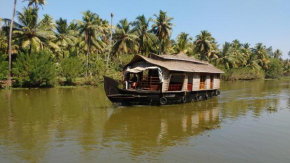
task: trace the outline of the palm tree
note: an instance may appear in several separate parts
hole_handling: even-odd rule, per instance
[[[80,32],[80,34],[84,34],[84,39],[86,46],[83,46],[86,48],[87,54],[86,60],[87,68],[89,67],[89,56],[91,52],[91,47],[92,45],[98,49],[102,51],[105,45],[99,38],[101,37],[102,33],[104,30],[102,27],[102,21],[97,14],[94,13],[89,10],[85,12],[83,12],[83,14],[82,21],[77,21],[79,26]],[[86,71],[86,78],[88,75],[88,68]]]
[[[8,69],[9,69],[8,76],[8,84],[6,85],[11,86],[12,82],[11,84],[11,61],[12,45],[12,30],[14,22],[14,18],[16,13],[16,10],[17,0],[14,0],[13,12],[12,17],[10,24],[9,36],[8,43],[8,50],[9,62],[8,60],[9,64]],[[41,6],[45,4],[45,0],[23,0],[25,1],[29,1],[29,6],[33,4],[36,6],[38,6],[40,4]]]
[[[201,31],[201,33],[200,34],[196,36],[196,40],[194,41],[195,47],[195,52],[200,54],[201,58],[201,60],[208,60],[211,54],[210,52],[211,52],[213,45],[212,45],[215,41],[214,39],[208,31]]]
[[[116,54],[124,54],[130,52],[128,53],[133,53],[138,51],[138,37],[131,28],[131,24],[129,23],[128,23],[127,19],[121,19],[117,25],[116,31],[113,35],[113,39],[115,43],[114,42],[113,48],[113,52]]]
[[[218,58],[213,59],[216,63],[216,65],[223,65],[225,69],[236,68],[238,67],[238,62],[239,62],[238,60],[232,52],[231,54],[231,50],[232,46],[230,43],[226,42],[225,43],[223,46],[222,51],[218,54]]]
[[[237,65],[238,64],[240,66],[244,66],[246,63],[247,62],[243,52],[242,49],[242,45],[239,41],[239,39],[238,41],[237,39],[233,41],[231,45],[230,52],[233,56],[235,56],[238,61]]]
[[[172,32],[172,28],[173,24],[170,22],[174,19],[171,17],[167,16],[167,13],[161,10],[160,9],[159,15],[154,14],[154,15],[156,19],[152,19],[152,20],[154,24],[152,25],[152,29],[151,31],[158,37],[159,41],[159,54],[164,53],[165,50],[164,47],[169,44],[166,44],[170,38]]]
[[[8,78],[7,85],[10,86],[12,85],[11,78],[11,61],[12,57],[11,59],[12,47],[12,30],[14,22],[14,19],[16,11],[17,0],[14,0],[13,12],[11,21],[10,26],[9,34],[9,38],[8,49],[9,47],[8,53],[9,59],[8,63],[9,61],[8,72],[9,70],[8,74]]]
[[[17,42],[21,44],[21,48],[24,49],[29,49],[29,53],[30,55],[33,49],[37,50],[42,49],[46,46],[51,48],[56,49],[59,47],[51,41],[55,38],[54,32],[53,34],[51,27],[44,25],[47,24],[47,19],[42,19],[42,20],[38,22],[38,8],[33,8],[29,7],[24,9],[23,13],[17,11],[19,22],[20,23],[16,23],[16,28],[14,32],[15,36]]]
[[[54,41],[60,48],[63,55],[63,58],[65,52],[70,45],[70,47],[74,46],[74,45],[76,41],[75,32],[77,31],[71,30],[67,23],[67,20],[65,19],[59,18],[61,19],[56,20],[56,31],[55,36],[56,34],[56,39]]]
[[[274,55],[273,50],[271,45],[268,49],[267,47],[267,52],[268,56],[273,57],[274,57]]]
[[[261,66],[259,65],[259,61],[256,56],[257,55],[253,54],[249,56],[246,61],[247,61],[245,65],[245,67],[248,67],[252,69],[257,71],[261,69]]]
[[[281,59],[282,53],[282,51],[278,49],[274,52],[274,58]]]
[[[259,60],[259,64],[263,69],[267,69],[268,67],[268,63],[270,62],[268,56],[266,47],[261,43],[258,43],[253,50],[253,54],[254,52],[255,54],[256,55],[258,60]]]
[[[55,24],[52,17],[50,15],[46,14],[44,14],[43,17],[44,17],[39,23],[39,28],[41,28],[45,30],[52,31],[56,28]]]
[[[8,43],[7,38],[5,34],[3,29],[6,27],[2,26],[2,21],[3,21],[0,17],[0,28],[1,26],[0,31],[0,54],[2,51],[2,54],[6,54],[7,48],[8,48],[8,44],[6,43]]]
[[[147,19],[146,18],[143,14],[135,19],[137,20],[132,23],[134,27],[133,29],[134,33],[135,31],[139,37],[139,50],[141,54],[148,54],[151,50],[151,52],[154,51],[154,45],[157,41],[157,37],[152,33],[150,33],[149,28],[149,23],[151,22],[151,18]]]
[[[41,7],[46,4],[46,0],[23,0],[23,3],[25,1],[29,1],[28,6],[33,6],[37,8],[39,7],[37,6],[41,6]]]
[[[192,39],[192,38],[188,36],[190,35],[184,32],[181,32],[177,37],[176,42],[174,48],[177,53],[187,53],[190,49],[191,45],[190,42]]]
[[[246,43],[242,45],[242,47],[241,52],[242,52],[245,59],[245,61],[244,66],[247,67],[248,67],[255,70],[259,70],[262,68],[259,65],[259,61],[254,53],[253,54],[251,49],[250,48],[250,44],[248,43]]]

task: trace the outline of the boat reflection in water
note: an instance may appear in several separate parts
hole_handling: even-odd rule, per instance
[[[148,152],[150,153],[161,152],[167,148],[182,143],[188,143],[188,139],[196,135],[201,135],[207,130],[219,127],[220,122],[219,115],[218,99],[216,98],[206,102],[194,103],[183,105],[174,105],[161,108],[157,107],[144,107],[134,108],[114,109],[107,121],[104,128],[104,143],[110,146],[117,142],[120,143],[120,148],[126,147],[134,157]]]

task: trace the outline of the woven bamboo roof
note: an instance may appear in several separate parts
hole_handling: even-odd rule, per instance
[[[131,62],[125,66],[125,68],[137,62],[144,61],[145,61],[154,65],[162,67],[169,70],[170,71],[176,71],[189,72],[208,73],[224,73],[224,72],[210,64],[206,62],[201,61],[191,57],[189,57],[185,54],[180,53],[182,54],[172,55],[151,55],[150,58],[143,56],[139,55],[135,55]]]
[[[209,63],[198,60],[193,57],[191,57],[183,53],[179,53],[175,55],[152,55],[154,59],[155,58],[161,58],[167,60],[183,61],[190,62],[199,63],[203,63],[207,64]]]

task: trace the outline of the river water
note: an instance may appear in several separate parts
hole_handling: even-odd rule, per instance
[[[205,162],[226,163],[230,162],[241,163],[247,162],[256,163],[285,163],[290,162],[290,80],[280,80],[278,81],[260,81],[226,82],[222,83],[221,95],[210,100],[185,104],[168,106],[118,107],[113,106],[107,99],[102,88],[64,88],[17,90],[0,90],[0,163],[33,163],[37,162],[50,163],[111,162],[164,162],[168,163],[175,162]]]

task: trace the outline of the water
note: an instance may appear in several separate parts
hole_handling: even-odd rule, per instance
[[[198,162],[206,162],[225,163],[229,162],[242,163],[246,162],[257,163],[283,163],[290,162],[290,80],[281,80],[277,81],[262,81],[230,82],[222,83],[221,96],[206,101],[177,105],[158,107],[154,106],[138,107],[114,107],[106,98],[102,88],[65,88],[18,90],[0,90],[0,163],[12,163],[16,162],[27,163],[41,162],[45,163],[114,162]]]

